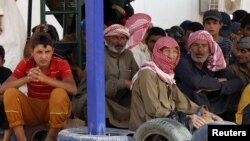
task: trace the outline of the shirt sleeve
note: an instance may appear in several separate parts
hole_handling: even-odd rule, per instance
[[[164,117],[170,113],[170,109],[164,106],[163,105],[159,98],[162,93],[160,92],[158,84],[160,79],[158,77],[153,71],[149,70],[146,69],[141,71],[138,77],[138,84],[140,91],[142,99],[145,109],[146,114],[151,116],[152,117]]]
[[[18,79],[26,75],[26,71],[24,70],[26,70],[27,62],[24,60],[23,60],[20,62],[19,63],[16,68],[13,72],[13,74],[12,75],[16,78]]]
[[[174,90],[173,88],[173,96],[174,94],[173,98],[175,102],[176,108],[177,111],[181,111],[186,113],[189,114],[193,114],[201,110],[199,109],[202,109],[202,106],[199,106],[188,98],[186,95],[181,92],[177,86],[173,86]]]
[[[58,68],[60,69],[61,73],[62,80],[64,78],[70,78],[68,77],[73,78],[73,76],[70,66],[67,61],[63,60],[62,60]]]
[[[216,77],[213,77],[207,74],[207,72],[198,72],[195,67],[189,59],[192,59],[187,57],[190,57],[188,56],[184,56],[186,57],[181,57],[181,59],[176,68],[175,69],[175,75],[176,79],[185,85],[195,90],[202,89],[215,89],[219,90],[221,88],[221,84]]]

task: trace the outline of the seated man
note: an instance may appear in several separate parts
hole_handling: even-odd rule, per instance
[[[221,49],[213,39],[211,35],[206,31],[202,30],[191,33],[188,40],[188,44],[189,54],[182,56],[179,63],[175,69],[176,78],[177,84],[181,91],[187,95],[191,100],[200,105],[207,105],[210,111],[216,114],[220,115],[225,114],[228,108],[232,110],[228,116],[224,115],[223,119],[234,121],[234,115],[236,111],[236,104],[232,105],[228,103],[232,100],[236,100],[233,102],[238,102],[238,100],[234,98],[239,97],[242,86],[241,80],[235,75],[229,72],[226,68],[226,64]]]
[[[178,44],[173,38],[169,37],[162,37],[158,39],[153,49],[152,57],[152,61],[144,63],[141,67],[137,74],[133,77],[132,92],[131,113],[129,126],[130,130],[136,130],[140,125],[148,120],[155,118],[159,118],[166,117],[170,118],[175,119],[186,126],[192,132],[193,127],[198,128],[210,121],[217,120],[222,120],[221,118],[211,113],[206,110],[205,106],[199,106],[193,102],[186,96],[182,93],[176,85],[174,78],[174,74],[173,70],[179,61],[180,55],[180,49]],[[178,118],[177,120],[177,115],[183,115]]]
[[[127,28],[119,24],[115,24],[105,29],[104,33],[105,41],[105,49],[104,53],[105,61],[105,83],[106,111],[107,127],[128,128],[128,124],[130,116],[130,112],[131,94],[130,87],[132,78],[137,71],[138,71],[138,67],[131,51],[126,48],[126,44],[129,38],[129,32]],[[76,116],[82,119],[86,120],[83,116],[87,113],[83,110],[87,108],[83,101],[86,97],[86,76],[81,82],[79,88],[81,88],[79,95],[74,96],[72,101],[73,105],[73,111]]]
[[[16,136],[17,140],[21,141],[25,141],[27,140],[23,126],[24,125],[37,125],[46,123],[50,123],[50,128],[48,132],[46,140],[50,141],[53,140],[53,141],[57,139],[57,135],[61,128],[63,128],[66,120],[67,120],[71,113],[71,106],[69,97],[68,93],[73,95],[76,94],[77,89],[73,78],[71,70],[69,65],[66,61],[56,57],[52,56],[54,49],[53,50],[52,40],[47,33],[39,33],[33,38],[32,43],[32,57],[22,60],[18,65],[11,76],[8,78],[2,86],[0,92],[4,92],[4,100],[5,112],[7,116],[7,120],[9,121],[9,127],[12,128]],[[21,92],[18,88],[27,83],[28,91],[27,96]]]
[[[250,86],[250,37],[243,37],[237,42],[235,56],[237,63],[233,64],[232,64],[227,68],[231,71],[236,75],[240,77],[243,83],[243,89],[245,89],[242,94],[240,100],[238,107],[238,110],[236,116],[236,122],[239,124],[250,124],[250,99],[249,94]],[[239,121],[239,115],[241,115],[243,120]]]

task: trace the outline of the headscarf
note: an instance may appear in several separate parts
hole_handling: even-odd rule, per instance
[[[167,84],[175,84],[174,76],[174,72],[173,71],[175,67],[179,61],[180,57],[180,50],[178,56],[175,61],[168,58],[163,54],[162,49],[163,48],[165,47],[170,48],[178,48],[179,51],[179,47],[178,44],[173,38],[169,37],[160,37],[162,38],[158,39],[154,47],[152,55],[152,61],[145,62],[140,68],[139,70],[134,76],[132,80],[132,82],[131,89],[133,85],[133,84],[138,77],[138,73],[142,70],[146,69],[150,69],[151,70],[158,75],[161,80]]]
[[[158,39],[154,46],[152,55],[152,59],[159,68],[164,72],[169,74],[173,73],[173,71],[179,61],[180,57],[180,52],[176,60],[171,60],[173,59],[168,58],[163,54],[161,50],[165,47],[170,48],[178,48],[179,51],[179,46],[178,44],[173,38],[169,37],[163,37],[159,39]]]
[[[126,27],[129,29],[129,32],[131,36],[128,42],[128,48],[131,49],[137,45],[141,43],[148,28],[150,27],[151,23],[151,17],[149,15],[142,13],[136,13],[127,20],[125,26]]]
[[[129,38],[130,36],[130,34],[128,28],[125,27],[119,24],[114,24],[108,27],[104,30],[104,35],[105,37],[109,36],[120,35],[118,34],[123,34]]]
[[[212,35],[211,37],[210,33],[204,30],[201,30],[191,33],[188,39],[188,49],[190,50],[192,44],[197,40],[205,40],[207,41],[209,45],[210,55],[208,57],[207,62],[208,66],[207,66],[209,70],[214,71],[216,71],[227,68],[226,67],[226,63],[221,49],[219,45],[214,41]]]

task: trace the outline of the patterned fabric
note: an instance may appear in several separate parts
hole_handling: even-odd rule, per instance
[[[129,32],[128,28],[125,27],[121,25],[117,24],[114,24],[108,27],[104,30],[104,35],[105,37],[109,36],[120,35],[118,34],[123,34],[129,38],[130,35]]]
[[[126,22],[125,27],[127,27],[131,36],[128,42],[128,48],[130,49],[141,43],[148,28],[150,27],[151,23],[151,17],[148,15],[141,13],[137,13],[130,17]]]
[[[132,80],[131,91],[133,86],[133,85],[136,80],[138,77],[139,72],[143,70],[148,69],[152,71],[157,74],[162,81],[166,83],[172,85],[170,84],[175,84],[174,75],[174,73],[170,74],[168,74],[164,72],[158,67],[157,66],[154,62],[150,61],[149,62],[145,62],[141,67],[139,70],[134,76]]]
[[[167,57],[163,54],[161,50],[165,47],[172,48],[178,48],[179,51],[179,47],[178,44],[173,38],[169,37],[163,37],[159,39],[158,39],[154,47],[152,55],[152,61],[148,62],[145,62],[140,68],[140,69],[135,75],[132,80],[132,82],[131,89],[133,85],[138,76],[138,74],[141,70],[148,69],[152,70],[153,72],[157,74],[162,81],[168,84],[175,84],[174,76],[174,72],[173,71],[175,67],[179,61],[180,57],[180,50],[176,60],[172,60]]]
[[[45,74],[47,76],[53,79],[61,80],[65,78],[69,78],[69,77],[73,78],[72,72],[69,65],[66,60],[61,59],[57,57],[52,57],[50,67]],[[31,98],[48,99],[50,96],[50,92],[55,88],[51,86],[50,85],[39,82],[31,82],[27,84],[28,90],[28,96],[33,97]],[[28,58],[30,59],[25,59],[20,62],[15,70],[14,69],[13,76],[18,79],[22,77],[27,76],[28,73],[31,68],[35,67],[35,63],[34,58]]]
[[[163,37],[159,39],[158,39],[154,46],[152,55],[152,59],[155,63],[163,72],[172,74],[174,69],[176,66],[180,58],[180,51],[178,55],[178,56],[176,60],[173,60],[167,57],[163,54],[161,50],[166,47],[169,48],[177,48],[179,51],[179,46],[178,44],[173,38],[169,37]]]
[[[190,34],[188,41],[188,45],[189,51],[191,46],[196,40],[204,40],[208,41],[210,52],[210,54],[207,60],[208,68],[209,69],[212,71],[216,71],[221,70],[226,68],[226,63],[221,49],[219,45],[214,41],[212,36],[207,31],[203,30],[199,30],[199,31],[194,32]]]

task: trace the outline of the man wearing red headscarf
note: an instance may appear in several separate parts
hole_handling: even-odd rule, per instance
[[[188,41],[188,46],[189,53],[182,56],[179,63],[175,69],[176,78],[177,84],[181,91],[187,95],[191,100],[200,105],[207,105],[210,111],[216,114],[221,115],[222,118],[230,121],[234,121],[234,117],[236,110],[236,105],[230,100],[236,100],[240,93],[241,88],[242,84],[241,80],[235,75],[231,73],[226,69],[226,65],[221,48],[218,45],[213,39],[213,38],[207,31],[203,30],[199,30],[190,34]],[[231,106],[229,105],[234,105],[235,107]]]
[[[190,131],[194,127],[198,128],[212,120],[222,120],[221,118],[211,113],[206,110],[205,106],[199,106],[191,101],[191,100],[182,93],[176,85],[174,78],[174,69],[179,61],[180,55],[180,49],[178,44],[173,38],[169,37],[162,37],[158,39],[154,47],[152,55],[152,61],[146,62],[142,65],[140,69],[133,78],[132,83],[132,92],[131,113],[129,126],[130,130],[136,130],[140,125],[149,120],[155,118],[162,118],[164,117],[173,118],[173,115],[183,115],[176,120],[185,125]],[[198,116],[193,113],[200,113],[202,116]],[[193,127],[189,126],[191,121]]]

